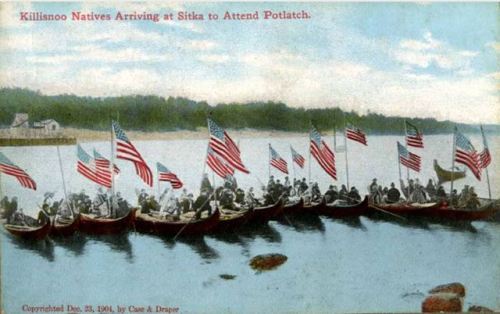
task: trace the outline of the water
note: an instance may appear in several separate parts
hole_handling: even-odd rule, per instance
[[[22,313],[22,306],[67,305],[87,305],[140,306],[178,307],[182,312],[245,313],[276,312],[351,312],[418,311],[427,290],[438,284],[460,281],[468,288],[464,308],[472,304],[480,304],[492,308],[500,308],[500,225],[487,222],[447,225],[406,222],[395,219],[374,220],[364,217],[349,221],[315,217],[307,219],[289,217],[292,222],[273,222],[256,229],[244,229],[236,234],[176,240],[131,232],[121,235],[101,237],[80,235],[62,240],[53,239],[33,244],[21,242],[2,231],[1,248],[1,269],[3,305],[7,313]],[[25,212],[34,214],[46,191],[55,191],[62,197],[56,147],[1,148],[5,154],[28,171],[40,186],[37,192],[19,188],[13,179],[2,176],[3,191],[9,195],[18,195]],[[375,176],[384,186],[398,179],[397,155],[395,141],[401,137],[372,137],[367,148],[351,141],[348,148],[351,184],[357,185],[362,193]],[[198,189],[207,141],[138,141],[136,145],[151,166],[159,160],[176,172],[189,190]],[[271,142],[277,151],[289,160],[289,143],[307,158],[307,138],[263,139],[243,139],[241,143],[243,159],[254,175],[236,177],[242,187],[256,186],[267,177],[267,143]],[[443,136],[427,136],[422,174],[418,177],[423,181],[433,176],[432,159],[437,158],[443,167],[449,167],[451,160],[451,138]],[[84,189],[91,195],[96,188],[75,172],[76,159],[74,147],[60,147],[68,189],[75,192]],[[144,187],[129,163],[117,161],[123,172],[117,180],[118,189],[130,202],[135,202],[135,189]],[[255,255],[274,252],[288,256],[287,262],[274,271],[257,273],[248,266],[249,260]],[[490,148],[494,155],[490,173],[493,195],[499,197],[498,170],[495,152],[499,151],[498,139],[490,138]],[[477,182],[468,172],[468,179],[455,183],[459,191],[465,183],[474,185],[481,196],[487,195],[486,182]],[[314,162],[311,168],[312,175],[324,190],[332,182]],[[93,146],[105,155],[109,155],[109,143],[83,143],[89,152]],[[344,157],[341,153],[337,158],[339,180],[344,181]],[[296,168],[298,177],[307,176],[308,164],[303,170]],[[220,278],[221,274],[237,275],[233,281]],[[473,137],[473,142],[481,147],[479,138]]]

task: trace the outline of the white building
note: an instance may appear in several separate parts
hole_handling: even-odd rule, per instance
[[[33,128],[37,129],[41,129],[47,132],[48,133],[52,132],[56,132],[60,130],[60,124],[56,121],[53,119],[46,119],[48,120],[43,120],[38,122],[34,122],[33,127]]]
[[[16,114],[12,123],[10,127],[11,129],[18,128],[29,128],[29,117],[27,113],[16,113]]]

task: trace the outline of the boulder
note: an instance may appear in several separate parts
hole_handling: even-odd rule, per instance
[[[254,269],[260,271],[264,271],[271,270],[276,268],[285,262],[286,262],[287,258],[287,257],[281,254],[273,253],[275,254],[270,254],[258,255],[254,257],[250,260],[250,266]]]
[[[456,283],[451,283],[437,286],[429,291],[430,294],[441,293],[453,293],[457,295],[462,298],[465,297],[465,288],[461,283],[455,282]]]
[[[423,301],[422,306],[422,312],[462,312],[462,300],[457,294],[453,293],[435,293],[430,295]]]
[[[486,307],[475,305],[473,305],[469,307],[468,312],[474,312],[487,313],[494,312],[494,311]]]

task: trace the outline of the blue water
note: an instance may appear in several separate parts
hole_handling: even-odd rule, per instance
[[[21,306],[69,305],[86,306],[112,305],[116,312],[117,306],[160,306],[177,308],[186,313],[274,313],[305,312],[309,313],[356,312],[417,312],[428,289],[440,284],[458,281],[467,287],[464,309],[475,303],[500,310],[500,224],[482,222],[457,225],[442,225],[389,219],[375,220],[365,217],[352,221],[342,221],[316,217],[301,219],[289,218],[292,224],[272,222],[257,229],[246,229],[230,236],[172,240],[133,232],[112,236],[100,237],[80,235],[64,240],[51,239],[33,244],[21,242],[1,231],[1,285],[3,304],[6,313],[24,313]],[[56,198],[63,197],[56,147],[33,147],[2,148],[2,152],[25,169],[35,180],[40,188],[36,192],[20,188],[14,179],[2,176],[2,189],[8,196],[19,196],[19,205],[26,213],[35,215],[46,191],[56,191]],[[368,147],[349,142],[350,180],[363,194],[374,176],[385,186],[398,180],[396,141],[403,138],[395,136],[370,136]],[[185,141],[135,141],[149,165],[159,160],[177,174],[189,190],[198,190],[207,141],[198,140]],[[300,138],[240,139],[243,160],[252,172],[251,176],[237,174],[238,183],[245,188],[259,185],[268,175],[267,158],[269,141],[290,164],[289,143],[307,158],[307,137]],[[423,183],[433,176],[432,161],[435,157],[445,168],[451,164],[451,136],[426,136],[425,150],[415,151],[423,157],[422,172],[417,176]],[[77,192],[84,188],[92,197],[95,193],[96,187],[75,172],[76,156],[74,146],[61,147],[67,189]],[[130,202],[135,203],[135,189],[145,188],[130,164],[124,161],[116,161],[122,170],[117,180],[117,188]],[[257,273],[247,264],[254,255],[278,252],[289,257],[285,263],[273,271]],[[493,163],[489,170],[493,198],[500,196],[499,165],[496,161],[500,140],[490,139]],[[467,178],[455,183],[458,191],[466,184],[474,185],[480,196],[487,196],[486,180],[478,182],[469,174]],[[312,176],[323,190],[333,181],[313,162],[311,169]],[[95,146],[104,156],[109,156],[109,142],[82,143],[89,152]],[[344,183],[345,173],[343,154],[337,156],[338,184]],[[308,164],[304,169],[294,168],[298,177],[307,177]],[[236,275],[234,281],[220,278],[221,274]],[[480,137],[472,136],[474,143],[480,147]]]

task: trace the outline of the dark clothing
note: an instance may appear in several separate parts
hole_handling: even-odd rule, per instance
[[[214,190],[213,189],[209,180],[207,177],[205,177],[202,179],[201,188],[202,192],[203,190],[209,193],[210,193]]]
[[[208,214],[211,215],[211,211],[212,209],[209,202],[208,195],[201,194],[195,201],[193,205],[193,207],[196,211],[196,219],[200,219],[201,215],[203,211],[208,211]]]
[[[361,201],[361,197],[358,192],[357,190],[352,190],[348,193],[349,203],[353,204],[358,203]]]
[[[332,189],[329,189],[325,194],[325,199],[327,203],[331,203],[336,201],[337,200],[339,196],[338,192]]]
[[[387,196],[387,203],[397,203],[399,200],[401,195],[398,189],[394,188],[390,188],[388,191]]]
[[[40,226],[45,225],[47,222],[49,218],[46,213],[42,210],[38,212],[38,217],[37,221]]]

